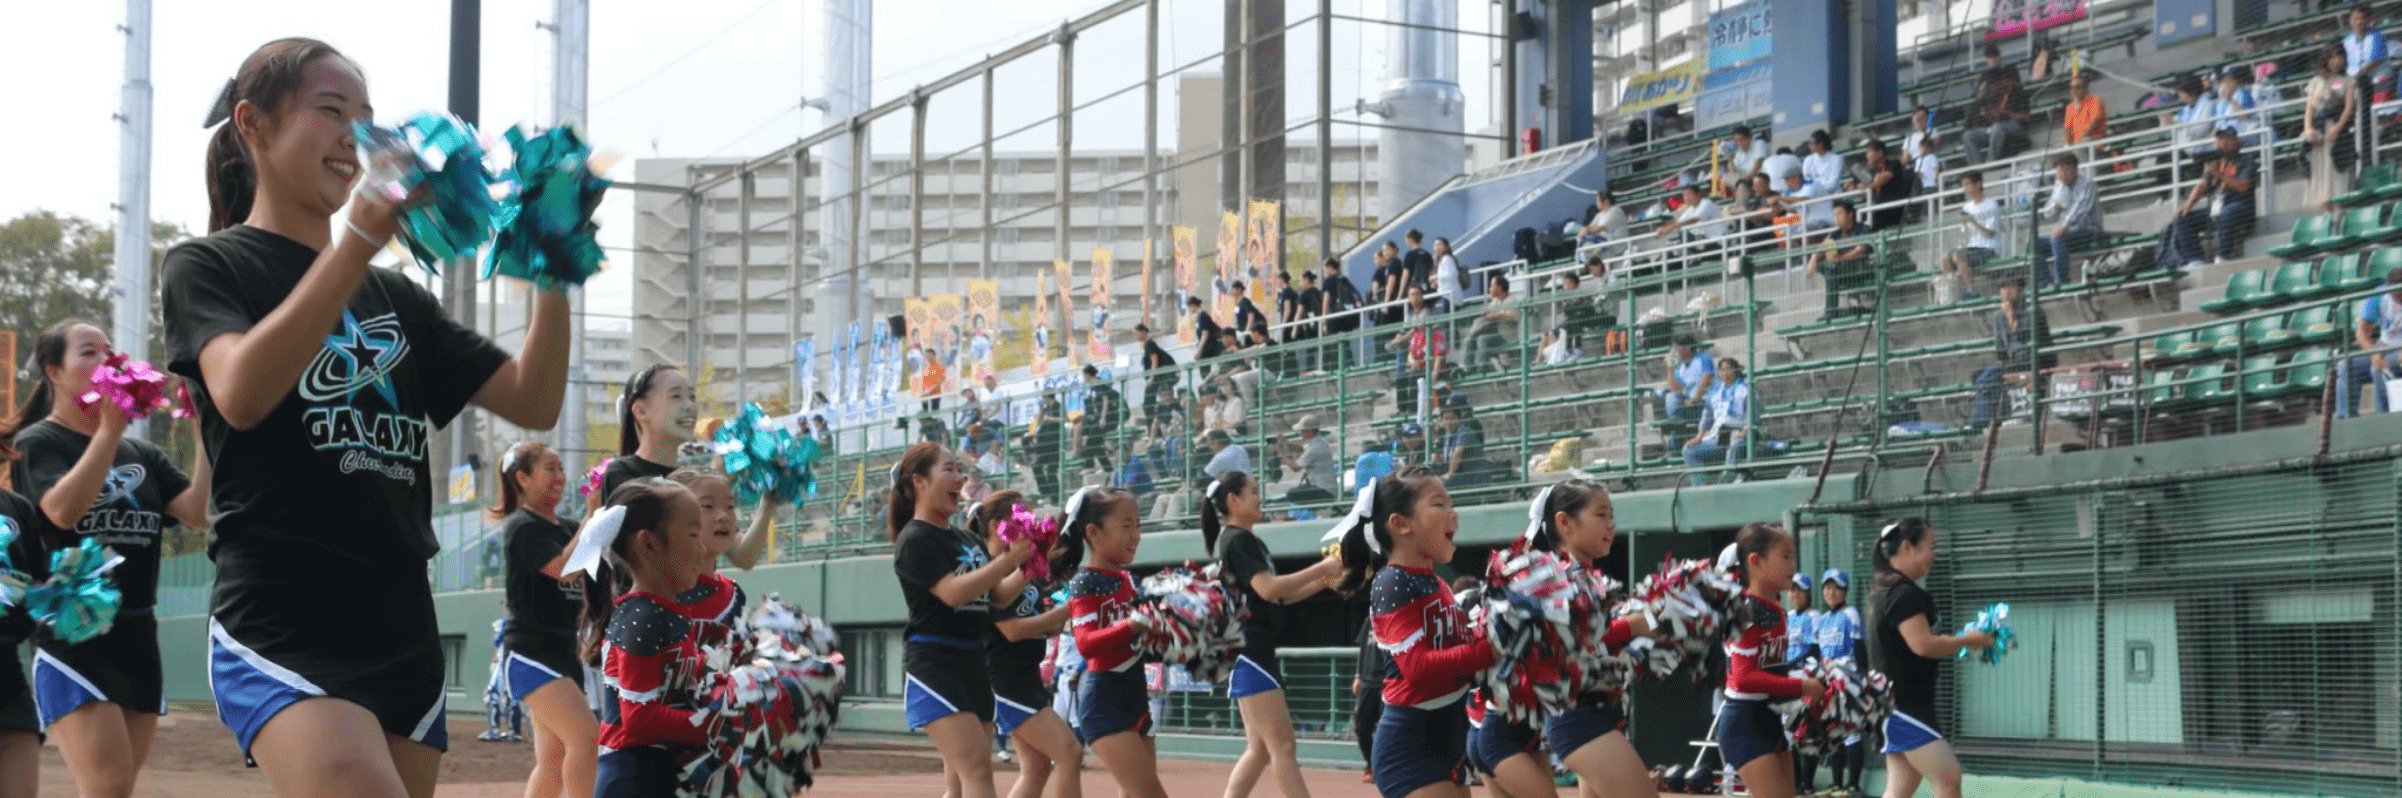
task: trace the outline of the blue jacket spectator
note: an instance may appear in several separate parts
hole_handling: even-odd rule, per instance
[[[2044,216],[2058,221],[2044,236],[2051,253],[2051,269],[2040,274],[2038,289],[2068,282],[2068,261],[2071,250],[2100,233],[2101,223],[2097,207],[2094,181],[2079,172],[2079,158],[2074,153],[2062,152],[2053,158],[2056,178],[2053,192],[2042,209]]]
[[[1695,468],[1720,464],[1731,465],[1741,458],[1755,409],[1749,386],[1744,380],[1741,362],[1729,357],[1718,361],[1718,372],[1707,397],[1700,420],[1700,430],[1683,448],[1683,456],[1688,466]],[[1697,486],[1711,484],[1707,473],[1696,471],[1689,475],[1690,484]],[[1728,471],[1720,482],[1728,483],[1736,481],[1734,472]]]
[[[2397,352],[2371,350],[2402,345],[2402,267],[2388,271],[2384,284],[2385,293],[2362,300],[2355,327],[2355,346],[2371,354],[2350,358],[2344,378],[2337,391],[2337,413],[2339,417],[2357,416],[2354,402],[2358,391],[2365,387],[2373,395],[2373,407],[2377,413],[2386,413],[2391,411],[2383,383],[2396,372]]]
[[[1670,371],[1669,379],[1657,392],[1662,400],[1662,419],[1694,420],[1701,416],[1705,392],[1713,381],[1718,368],[1709,354],[1697,350],[1697,343],[1691,335],[1679,335],[1672,341],[1672,348],[1667,364]]]

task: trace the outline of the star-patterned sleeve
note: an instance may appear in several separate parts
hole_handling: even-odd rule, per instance
[[[607,627],[602,672],[616,696],[605,709],[597,740],[602,746],[613,750],[639,746],[698,747],[706,743],[702,731],[692,723],[693,710],[676,694],[681,675],[698,668],[698,650],[690,641],[691,623],[682,615],[642,595],[630,595],[619,602]]]
[[[1470,675],[1494,663],[1494,651],[1482,638],[1467,633],[1464,615],[1450,592],[1429,569],[1388,566],[1378,572],[1370,587],[1371,619],[1377,643],[1392,658],[1382,692],[1387,705],[1433,708],[1447,703],[1464,693]]]
[[[1801,680],[1785,675],[1792,665],[1786,658],[1787,645],[1784,613],[1778,607],[1755,596],[1746,595],[1745,600],[1751,602],[1752,618],[1744,627],[1739,637],[1729,641],[1724,646],[1728,659],[1728,671],[1725,685],[1728,698],[1753,700],[1771,698],[1799,697],[1803,692]]]
[[[1122,572],[1086,568],[1080,570],[1070,584],[1069,598],[1072,632],[1077,648],[1093,669],[1105,671],[1125,671],[1137,663],[1134,626],[1124,620],[1137,596],[1130,578]]]

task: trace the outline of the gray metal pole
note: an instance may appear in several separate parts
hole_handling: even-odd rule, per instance
[[[472,126],[480,122],[480,0],[452,0],[448,47],[449,63],[447,100],[450,112]],[[473,259],[462,258],[445,265],[446,294],[453,303],[451,311],[454,318],[472,329],[476,324],[476,304]],[[467,462],[479,437],[476,431],[479,413],[471,407],[463,410],[454,419],[449,429],[449,449],[440,460],[445,473],[450,467]]]
[[[585,120],[588,85],[589,0],[556,0],[551,28],[554,38],[553,104],[552,121],[557,125],[582,124]],[[573,453],[586,448],[589,400],[586,340],[589,320],[586,291],[578,290],[570,293],[571,328],[569,381],[559,423],[554,429],[554,446],[570,474],[582,474],[586,463]]]
[[[1319,0],[1317,15],[1317,118],[1316,123],[1318,143],[1317,180],[1320,208],[1318,230],[1318,253],[1320,258],[1333,257],[1332,222],[1336,211],[1333,200],[1332,99],[1331,25],[1333,21],[1332,0]],[[1315,268],[1314,264],[1305,264],[1304,268]],[[1387,57],[1400,57],[1395,53]]]
[[[749,353],[748,345],[750,302],[750,252],[751,208],[755,185],[755,172],[744,171],[738,183],[736,252],[738,301],[736,310],[737,324],[735,363],[737,389],[734,403],[738,408],[741,403],[750,401],[751,395],[748,389]]]
[[[793,358],[795,367],[789,377],[793,383],[787,394],[793,397],[792,407],[807,407],[810,397],[801,394],[801,378],[798,372],[799,363],[798,354],[790,349],[790,343],[801,339],[802,331],[801,318],[806,294],[800,289],[803,275],[803,225],[805,205],[803,189],[806,173],[806,149],[794,152],[790,165],[787,192],[788,205],[786,306],[787,351]]]
[[[151,0],[127,0],[125,24],[119,28],[125,35],[125,76],[121,91],[118,220],[114,238],[115,295],[112,338],[116,349],[149,360],[159,360],[149,350],[150,271],[152,267],[149,210],[153,90],[150,82]],[[147,420],[138,419],[127,430],[128,437],[143,437]]]
[[[1514,3],[1505,2],[1498,6],[1499,16],[1496,20],[1496,28],[1501,34],[1498,40],[1500,44],[1498,107],[1500,119],[1498,127],[1505,139],[1501,150],[1505,159],[1516,153],[1518,137],[1517,84],[1517,45],[1514,32]]]
[[[1059,50],[1057,85],[1057,144],[1055,194],[1055,257],[1072,261],[1069,239],[1071,202],[1070,197],[1070,156],[1073,134],[1072,104],[1074,34],[1063,26],[1057,36]],[[1072,309],[1062,307],[1063,319],[1073,319]]]
[[[1159,253],[1172,249],[1172,242],[1163,241],[1157,228],[1159,214],[1158,187],[1158,124],[1159,44],[1158,37],[1160,0],[1150,0],[1145,7],[1145,88],[1143,210],[1144,259],[1143,272],[1146,278],[1140,289],[1144,297],[1161,296],[1157,281],[1163,277],[1152,263]],[[1143,324],[1156,324],[1161,321],[1144,314]],[[1155,307],[1147,298],[1141,305],[1146,308]]]
[[[1253,54],[1252,0],[1238,0],[1238,17],[1235,23],[1238,36],[1241,70],[1227,77],[1233,84],[1229,90],[1236,99],[1237,120],[1235,141],[1230,144],[1237,152],[1237,194],[1231,209],[1241,218],[1247,219],[1247,203],[1253,196],[1253,177],[1258,168],[1253,162],[1255,154],[1251,147],[1254,61]]]
[[[928,98],[921,93],[912,91],[909,168],[909,252],[910,296],[924,296],[922,277],[924,257],[924,220],[923,216],[925,137]]]
[[[987,68],[982,74],[982,123],[979,210],[980,220],[978,240],[980,244],[979,278],[993,280],[992,269],[994,253],[993,230],[993,184],[995,172],[994,153],[994,121],[995,83],[993,70]]]
[[[700,274],[703,249],[702,236],[702,195],[698,192],[688,192],[685,198],[688,214],[687,222],[686,311],[686,366],[689,374],[700,375],[702,370],[701,347],[701,314]]]
[[[843,231],[847,255],[845,261],[849,283],[849,319],[871,323],[872,306],[863,301],[869,294],[866,270],[858,268],[863,254],[861,241],[866,204],[863,200],[866,146],[864,126],[858,116],[847,118],[850,167],[847,171],[849,186],[843,202],[852,210],[844,220],[847,229]]]

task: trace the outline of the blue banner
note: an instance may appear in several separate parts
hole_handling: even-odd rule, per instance
[[[815,369],[815,347],[813,339],[803,339],[795,343],[795,358],[796,380],[799,386],[798,396],[794,398],[793,406],[808,409],[813,409],[816,382]]]
[[[1708,68],[1714,71],[1765,58],[1771,54],[1772,27],[1769,0],[1751,0],[1710,14],[1708,24]]]

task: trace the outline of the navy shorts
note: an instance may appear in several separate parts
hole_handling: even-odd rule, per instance
[[[993,692],[981,647],[963,649],[949,643],[913,638],[906,643],[904,651],[904,706],[906,722],[910,730],[916,731],[935,721],[956,713],[971,713],[981,724],[995,720]]]
[[[1615,731],[1622,731],[1626,722],[1623,712],[1615,701],[1602,696],[1588,696],[1581,699],[1577,706],[1548,718],[1544,726],[1544,733],[1555,754],[1564,760],[1590,742]]]
[[[571,666],[561,663],[545,663],[511,650],[503,664],[506,688],[512,700],[522,703],[537,690],[553,681],[565,680],[580,693],[584,690],[583,680],[584,670],[579,664]]]
[[[1475,726],[1470,733],[1467,749],[1468,760],[1478,772],[1490,775],[1495,773],[1500,763],[1519,754],[1535,755],[1540,749],[1541,737],[1533,727],[1501,718],[1497,713],[1489,712],[1484,723]]]
[[[677,794],[683,769],[674,751],[654,746],[637,746],[624,749],[604,750],[599,754],[595,776],[594,798],[647,798]]]
[[[1464,785],[1467,776],[1465,759],[1468,731],[1464,692],[1459,699],[1432,709],[1388,705],[1379,720],[1373,740],[1371,774],[1379,794],[1388,798],[1402,798],[1427,785],[1446,782]]]
[[[1140,665],[1130,670],[1118,672],[1086,670],[1079,679],[1076,698],[1078,719],[1074,730],[1080,742],[1087,745],[1113,734],[1131,731],[1148,737],[1156,731],[1151,714],[1146,679]]]
[[[1725,702],[1717,727],[1718,741],[1723,760],[1730,769],[1738,769],[1755,759],[1789,750],[1780,717],[1765,701],[1730,699]]]

